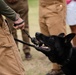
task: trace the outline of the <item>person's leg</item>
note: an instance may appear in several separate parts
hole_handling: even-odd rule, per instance
[[[12,5],[12,4],[7,3],[10,7],[14,9],[21,17],[23,20],[24,18],[25,24],[25,28],[24,28],[29,35],[29,31],[28,20],[28,0],[19,0],[17,3]],[[25,55],[26,60],[27,59],[30,59],[31,57],[30,51],[30,47],[26,45],[23,45],[23,51]],[[30,43],[29,40],[28,36],[21,30],[23,41]],[[9,26],[11,31],[14,37],[17,38],[17,33],[15,29],[13,27]],[[9,25],[11,24],[9,20],[9,24],[10,23]],[[16,43],[17,43],[17,42],[16,41]]]
[[[72,25],[74,26],[70,26],[71,30],[72,33],[76,33],[76,25]],[[76,36],[75,36],[72,43],[73,43],[73,46],[76,47]]]
[[[0,74],[3,75],[25,75],[25,72],[23,67],[22,60],[19,53],[18,49],[14,40],[8,29],[8,27],[4,22],[2,26],[0,26]],[[3,37],[2,38],[2,36],[3,36]]]
[[[23,20],[25,21],[25,25],[24,30],[28,33],[26,34],[23,30],[21,30],[23,41],[28,42],[26,43],[30,43],[29,38],[27,34],[30,34],[29,33],[29,29],[28,16],[28,12],[29,10],[28,5],[28,1],[26,0],[24,1],[22,1],[22,6],[19,7],[18,12]],[[27,45],[23,45],[23,49],[25,56],[26,59],[29,60],[31,59],[32,55],[30,54],[30,50],[31,50],[29,46]],[[21,10],[21,11],[20,12],[20,10]],[[25,11],[24,12],[24,10],[25,10]]]

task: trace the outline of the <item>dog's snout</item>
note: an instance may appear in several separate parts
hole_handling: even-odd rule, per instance
[[[40,33],[38,32],[36,32],[35,36],[38,37],[40,36]]]

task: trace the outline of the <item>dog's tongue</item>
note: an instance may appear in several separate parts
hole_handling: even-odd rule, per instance
[[[50,48],[45,46],[41,46],[41,48],[40,46],[41,50],[49,52],[47,51],[50,51]]]
[[[48,47],[42,46],[40,47],[47,49],[48,49]]]

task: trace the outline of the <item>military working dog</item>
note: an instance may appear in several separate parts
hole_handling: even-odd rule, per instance
[[[59,34],[58,36],[54,35],[46,36],[41,33],[36,33],[36,38],[41,44],[39,45],[42,45],[38,47],[44,47],[42,46],[44,43],[45,47],[44,48],[46,49],[41,50],[37,50],[39,51],[46,55],[49,59],[50,61],[60,64],[61,66],[62,71],[67,75],[76,75],[76,48],[72,46],[71,40],[75,37],[76,34],[72,33],[65,35],[64,34],[64,33]]]

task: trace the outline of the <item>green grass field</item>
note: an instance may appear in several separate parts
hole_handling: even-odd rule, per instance
[[[30,30],[29,28],[31,37],[33,34],[33,37],[36,31],[40,31],[39,28],[39,18],[38,20],[39,16],[39,11],[38,2],[39,4],[38,0],[29,0],[29,22]],[[31,29],[33,29],[32,32],[31,34]]]

